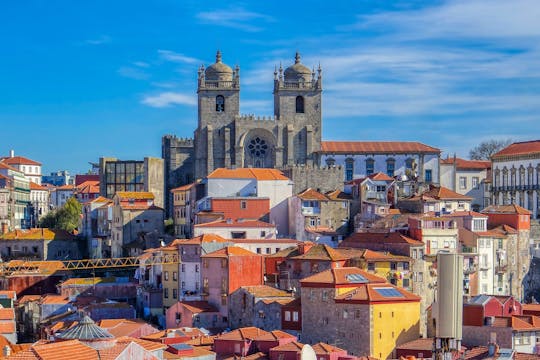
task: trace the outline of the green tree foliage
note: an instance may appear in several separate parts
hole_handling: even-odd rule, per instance
[[[58,230],[63,230],[71,232],[78,228],[79,223],[80,215],[82,211],[82,205],[73,197],[68,199],[64,205],[60,208],[55,211],[51,212],[44,217],[40,221],[39,226],[43,228],[50,228]]]
[[[493,139],[486,141],[482,142],[471,150],[470,149],[469,156],[471,160],[490,160],[491,156],[497,152],[501,150],[513,142],[511,139],[501,140],[497,140]]]

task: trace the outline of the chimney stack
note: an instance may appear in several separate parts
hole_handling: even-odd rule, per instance
[[[13,149],[11,149],[10,152],[10,158],[13,158],[15,155],[15,153]]]

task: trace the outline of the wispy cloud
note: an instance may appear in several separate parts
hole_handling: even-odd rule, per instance
[[[150,67],[150,64],[147,63],[142,61],[137,61],[132,63],[134,64],[132,65],[138,66],[136,67],[146,68]]]
[[[202,61],[196,58],[187,56],[183,54],[168,50],[158,50],[158,53],[161,58],[167,61],[179,63],[184,63],[191,64],[202,63]]]
[[[247,10],[241,7],[236,7],[232,8],[203,12],[198,13],[196,17],[200,22],[213,25],[227,27],[249,32],[257,32],[263,30],[261,22],[266,23],[275,21],[273,17],[263,14]],[[253,24],[257,21],[257,25]]]
[[[118,70],[118,74],[124,77],[139,80],[145,80],[149,78],[151,74],[149,74],[138,67],[127,66],[123,66],[119,69]]]
[[[90,39],[88,39],[83,42],[88,45],[100,45],[104,44],[109,43],[112,41],[111,37],[110,37],[106,35],[102,35],[96,38]]]
[[[142,101],[143,104],[152,107],[158,108],[162,108],[171,106],[176,105],[183,105],[194,106],[197,102],[195,96],[182,93],[174,92],[165,92],[155,95],[149,95],[144,97]]]

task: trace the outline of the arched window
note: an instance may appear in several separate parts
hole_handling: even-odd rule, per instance
[[[223,96],[222,95],[218,95],[217,97],[216,95],[216,112],[224,112],[225,110],[225,100]]]
[[[304,113],[304,98],[301,96],[297,96],[296,99],[296,113]]]
[[[329,166],[334,166],[335,164],[335,159],[331,157],[330,157],[326,159],[326,165]]]

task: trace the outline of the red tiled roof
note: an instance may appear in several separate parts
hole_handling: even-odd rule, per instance
[[[35,228],[31,229],[18,229],[8,233],[4,234],[0,234],[0,239],[7,240],[43,240],[41,239],[50,240],[71,240],[75,239],[75,236],[63,230],[57,230],[46,228]]]
[[[261,335],[261,336],[255,339],[258,341],[271,341],[288,338],[292,338],[296,339],[296,336],[290,334],[280,330],[274,330],[266,334]]]
[[[352,200],[352,196],[340,190],[333,190],[335,191],[330,191],[324,194],[331,200],[339,201],[342,200]]]
[[[212,305],[211,305],[206,301],[181,301],[183,302],[179,302],[179,305],[184,307],[193,313],[214,312],[218,312],[219,310]]]
[[[218,168],[206,177],[212,179],[256,179],[260,181],[263,180],[289,180],[281,171],[276,169],[262,168],[240,168],[234,169]]]
[[[366,283],[356,282],[354,280],[355,275],[362,277],[369,283],[387,283],[384,278],[377,276],[355,267],[345,267],[339,268],[329,269],[307,277],[299,281],[304,286],[311,284],[340,285],[359,286]]]
[[[42,164],[33,160],[20,156],[15,156],[13,157],[7,157],[1,160],[3,162],[6,164],[11,165],[32,165],[41,166]]]
[[[68,298],[64,296],[60,295],[50,294],[43,297],[40,302],[42,304],[66,304],[70,302]]]
[[[98,181],[89,180],[84,182],[77,186],[77,192],[80,193],[95,194],[100,192],[99,183],[99,181]]]
[[[303,200],[316,200],[325,201],[329,199],[323,194],[311,188],[308,188],[297,195],[297,197]]]
[[[15,313],[13,308],[0,308],[0,320],[14,320],[15,318]]]
[[[313,246],[307,250],[304,254],[302,254],[292,257],[292,259],[311,260],[323,260],[336,261],[345,260],[349,258],[341,253],[338,249],[334,249],[326,244],[319,244]]]
[[[66,185],[58,186],[56,188],[57,192],[58,190],[62,191],[66,190],[67,191],[74,191],[76,189],[75,185],[67,184]]]
[[[421,194],[421,198],[433,198],[439,200],[472,200],[472,198],[458,193],[451,190],[445,187],[439,186],[430,185],[430,189],[427,191]]]
[[[530,211],[518,205],[514,204],[509,204],[511,205],[491,205],[481,211],[484,214],[494,213],[499,214],[513,214],[530,215],[531,213]]]
[[[394,179],[386,174],[385,174],[381,172],[377,172],[379,173],[375,173],[368,176],[367,177],[372,180],[379,181],[393,181]]]
[[[69,340],[50,343],[43,343],[38,345],[34,345],[31,349],[40,359],[47,360],[74,359],[99,359],[97,352],[92,348],[84,344],[78,340]]]
[[[317,355],[322,355],[331,354],[337,352],[345,352],[346,350],[341,349],[331,345],[324,343],[320,342],[311,346]]]
[[[18,172],[20,172],[18,173],[22,172],[17,169],[1,161],[0,162],[0,169],[7,169]]]
[[[366,141],[322,141],[321,146],[322,152],[327,153],[343,153],[347,154],[362,153],[376,154],[385,153],[399,154],[428,153],[440,153],[439,149],[417,142],[389,141],[374,142]]]
[[[484,214],[478,212],[472,211],[454,211],[453,213],[443,215],[446,217],[460,217],[469,216],[476,217],[487,218],[488,216]]]
[[[508,146],[496,153],[492,155],[492,159],[496,159],[501,157],[510,156],[532,154],[540,153],[540,140],[532,140],[534,141],[517,142],[512,144]]]
[[[431,351],[433,347],[433,338],[419,338],[400,345],[396,347],[397,350],[401,349],[412,350],[427,350]]]
[[[353,233],[340,244],[339,247],[365,248],[365,244],[376,243],[404,243],[409,244],[415,246],[423,245],[425,244],[421,241],[413,239],[398,232],[391,232],[389,233]]]
[[[273,287],[266,285],[256,285],[252,286],[243,286],[240,288],[256,297],[260,298],[269,297],[291,297],[292,294],[284,290]]]
[[[296,352],[301,352],[302,348],[303,348],[304,344],[297,341],[293,341],[273,348],[269,351],[275,352],[274,351]]]
[[[207,254],[201,256],[201,257],[212,258],[225,258],[231,256],[261,256],[257,254],[243,248],[235,246],[228,246],[223,248]]]
[[[453,165],[455,161],[457,170],[486,170],[491,168],[491,161],[472,160],[468,160],[459,158],[452,158],[448,158],[446,159],[441,159],[441,164]]]
[[[243,327],[245,328],[240,328],[224,334],[218,336],[215,340],[233,340],[237,341],[242,340],[253,340],[258,338],[264,335],[268,335],[269,333],[263,330],[256,327]]]
[[[14,321],[9,321],[11,322],[0,322],[0,334],[9,334],[14,333],[16,332],[15,323]]]
[[[384,284],[370,284],[361,285],[357,288],[346,293],[336,296],[335,301],[344,303],[352,301],[353,302],[369,303],[380,302],[401,302],[405,301],[409,302],[412,301],[416,302],[421,300],[420,297],[404,289],[388,283]],[[386,296],[379,291],[382,289],[393,289],[401,294],[401,296]]]
[[[211,222],[193,225],[196,227],[219,227],[217,228],[224,227],[240,227],[238,228],[253,227],[257,228],[261,227],[264,228],[271,227],[275,228],[275,225],[265,222],[258,220],[220,220]]]
[[[171,192],[182,191],[188,190],[192,188],[196,183],[192,183],[190,184],[189,184],[177,187],[170,190]]]
[[[48,191],[48,189],[47,188],[35,183],[31,181],[30,182],[30,190],[37,190],[44,191]]]

